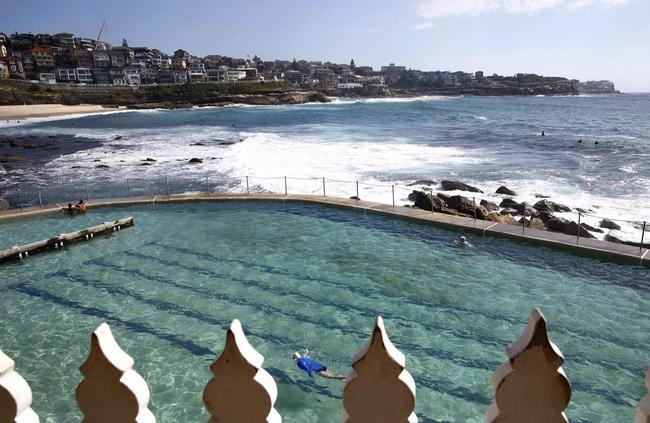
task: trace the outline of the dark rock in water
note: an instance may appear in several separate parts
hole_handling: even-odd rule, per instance
[[[510,208],[517,209],[520,205],[521,204],[509,198],[504,198],[499,205],[499,207],[508,208]]]
[[[141,161],[148,162],[156,162],[156,160],[152,158],[147,158]]]
[[[554,217],[545,222],[545,224],[548,230],[558,232],[564,233],[567,229],[569,222],[568,220],[562,218]]]
[[[415,201],[417,197],[417,191],[414,191],[407,196],[408,200],[411,201],[415,202]]]
[[[56,135],[50,135],[47,137],[52,138],[57,138]]]
[[[102,160],[100,159],[94,159],[93,162],[99,162]]]
[[[9,205],[8,201],[3,198],[0,197],[0,211],[4,210],[8,210],[10,205]]]
[[[489,214],[490,216],[490,211],[485,207],[481,205],[477,207],[476,206],[475,214],[477,219],[484,220],[488,220]]]
[[[583,222],[582,224],[581,222],[581,226],[585,229],[592,232],[602,233],[605,232],[601,229],[593,227]]]
[[[437,197],[442,200],[445,204],[445,206],[448,202],[450,198],[451,197],[447,195],[442,193],[437,193]]]
[[[150,166],[153,164],[149,162],[144,162],[139,164],[141,165],[139,166]]]
[[[570,235],[578,235],[578,230],[580,233],[580,237],[589,238],[595,238],[595,236],[588,232],[588,230],[581,225],[579,226],[576,222],[570,221],[572,222],[569,222],[566,229],[564,233]]]
[[[205,146],[205,144],[200,142],[196,142],[189,145],[193,146]]]
[[[605,235],[605,241],[606,241],[623,244],[637,247],[641,247],[641,244],[638,242],[625,241],[617,237],[610,234]],[[650,248],[650,243],[644,243],[642,248]]]
[[[116,136],[115,135],[114,140],[120,140],[124,137],[120,135]]]
[[[517,195],[516,192],[515,192],[504,186],[500,186],[496,191],[497,194],[503,194],[508,195],[515,196]]]
[[[413,191],[409,197],[409,199],[413,198],[414,204],[418,208],[429,211],[439,211],[446,206],[443,201],[437,197],[432,196],[420,191]]]
[[[600,221],[599,225],[601,228],[617,230],[620,230],[621,228],[619,225],[612,221],[608,219],[602,219],[604,220]]]
[[[485,200],[481,200],[480,203],[481,206],[485,207],[488,211],[492,212],[493,211],[497,211],[499,210],[499,206],[496,204],[492,202]]]
[[[203,160],[198,158],[193,158],[189,160],[188,163],[194,164],[195,163],[203,163]]]
[[[355,200],[360,200],[360,198],[356,196],[351,196],[350,199]]]
[[[543,221],[540,218],[534,217],[527,224],[527,226],[531,228],[540,230],[544,230],[545,226]]]
[[[525,202],[519,204],[516,208],[519,214],[523,216],[531,216],[536,217],[538,213],[537,210],[530,205]]]
[[[236,141],[230,140],[224,140],[219,142],[216,144],[224,146],[225,145],[233,145],[237,143]]]
[[[456,190],[483,193],[483,191],[477,188],[461,182],[457,181],[453,181],[443,180],[441,184],[442,189],[447,191]]]
[[[407,184],[407,186],[414,186],[421,185],[428,186],[432,186],[437,184],[435,181],[431,180],[417,180],[417,181]]]
[[[582,208],[576,208],[575,210],[583,214],[588,214],[589,212],[589,211]]]
[[[518,213],[519,212],[515,209],[511,208],[503,208],[499,213],[499,214],[504,215],[517,215]]]
[[[474,212],[476,208],[476,204],[470,199],[463,196],[457,195],[455,196],[451,196],[447,202],[447,206],[460,212],[468,214],[473,216]]]
[[[538,211],[537,216],[541,221],[545,223],[552,219],[556,217],[550,212],[546,211]]]
[[[97,168],[105,169],[109,168],[109,166],[104,164],[100,164],[95,166]]]
[[[540,211],[557,212],[570,212],[572,208],[559,204],[555,203],[551,201],[545,199],[539,201],[533,206],[536,210]]]
[[[540,198],[544,199],[549,198],[551,197],[548,195],[537,193],[535,195],[536,198]]]

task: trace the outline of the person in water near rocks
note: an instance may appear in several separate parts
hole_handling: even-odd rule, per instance
[[[541,136],[545,136],[545,130],[542,130],[541,135]]]
[[[302,356],[299,352],[295,352],[292,357],[297,366],[306,372],[310,377],[314,377],[316,375],[329,379],[344,381],[346,377],[344,376],[336,375],[327,369],[327,367],[317,362],[306,355]]]
[[[470,244],[466,237],[461,235],[458,239],[457,242],[460,246],[469,246]]]
[[[78,204],[74,207],[78,210],[76,211],[81,214],[86,213],[87,209],[87,203],[82,200],[79,200]]]

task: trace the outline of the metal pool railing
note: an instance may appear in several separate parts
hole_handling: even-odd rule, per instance
[[[0,193],[0,198],[4,197],[10,203],[10,208],[43,207],[53,204],[66,204],[77,199],[94,200],[116,198],[197,193],[215,194],[244,193],[264,193],[306,195],[315,195],[345,197],[374,201],[395,207],[408,201],[403,198],[423,184],[408,186],[393,183],[389,184],[373,183],[356,180],[341,180],[323,177],[257,176],[248,175],[239,177],[215,176],[209,174],[204,176],[176,177],[172,180],[169,176],[152,179],[127,179],[123,182],[108,181],[104,183],[89,184],[85,181],[44,186],[36,185],[21,185]],[[585,226],[584,218],[598,219],[630,225],[640,232],[639,252],[643,251],[647,224],[647,219],[631,220],[601,216],[590,212],[578,210],[573,213],[578,225],[573,227],[576,238],[576,244],[580,244],[580,238],[590,237]],[[519,222],[523,236],[531,221],[524,216]],[[471,197],[474,211],[470,216],[476,220],[478,204],[475,197]]]

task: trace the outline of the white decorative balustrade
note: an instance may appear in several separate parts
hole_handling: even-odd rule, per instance
[[[564,412],[571,398],[571,386],[561,367],[565,359],[559,349],[549,340],[546,321],[539,310],[534,310],[523,334],[507,348],[508,360],[496,369],[493,379],[494,401],[486,413],[486,423],[526,422],[531,423],[564,423],[568,421]],[[343,394],[343,423],[366,422],[380,423],[397,422],[411,423],[418,421],[415,412],[416,384],[406,367],[406,357],[390,342],[381,317],[377,317],[371,337],[351,361],[352,369],[346,379]],[[278,393],[275,381],[262,367],[264,357],[250,345],[238,320],[234,320],[228,330],[223,351],[210,367],[213,375],[203,391],[203,400],[210,417],[209,423],[224,422],[279,423],[283,420],[274,406]],[[146,382],[133,368],[134,360],[118,346],[107,323],[103,323],[92,333],[89,356],[80,368],[83,378],[76,390],[77,403],[87,423],[131,422],[150,423],[157,421],[154,415],[147,407],[151,396]],[[0,350],[0,423],[37,423],[40,419],[31,407],[32,392],[28,384],[15,370],[15,362]],[[650,423],[650,393],[639,401],[634,423]],[[644,378],[650,392],[650,368]]]

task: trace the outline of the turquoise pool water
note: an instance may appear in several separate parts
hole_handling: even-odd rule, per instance
[[[279,384],[277,408],[288,422],[340,422],[342,383],[309,378],[289,360],[290,353],[307,347],[334,371],[347,374],[352,356],[368,339],[375,315],[383,315],[392,341],[407,356],[407,367],[417,383],[417,412],[421,422],[481,422],[492,397],[491,378],[494,368],[505,360],[505,347],[522,332],[533,307],[540,307],[548,319],[551,337],[566,356],[565,370],[573,386],[573,398],[567,412],[571,422],[631,421],[637,401],[644,395],[643,375],[650,360],[650,274],[647,269],[604,262],[500,239],[473,237],[474,248],[458,248],[454,243],[455,232],[363,213],[305,204],[273,202],[209,202],[92,209],[86,216],[71,218],[60,215],[0,223],[1,248],[132,215],[136,226],[109,236],[0,268],[0,348],[17,362],[17,369],[33,386],[34,408],[45,422],[78,421],[79,417],[73,393],[82,376],[77,370],[87,355],[91,333],[101,321],[108,321],[120,345],[135,359],[135,369],[147,380],[152,392],[150,407],[160,422],[198,422],[206,419],[200,394],[211,375],[208,366],[221,351],[230,320],[240,318],[251,344],[266,357],[264,365]]]

